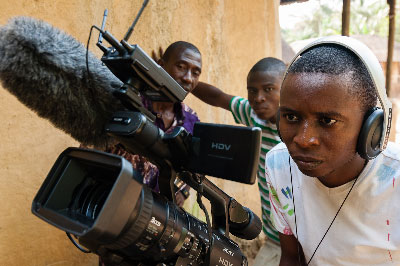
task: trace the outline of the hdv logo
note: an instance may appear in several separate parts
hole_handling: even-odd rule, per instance
[[[218,143],[212,142],[211,148],[213,149],[224,150],[229,151],[231,147],[231,144]]]

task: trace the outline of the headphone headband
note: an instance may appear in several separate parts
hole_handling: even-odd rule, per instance
[[[345,36],[330,36],[318,39],[305,46],[302,50],[297,53],[288,66],[284,79],[287,77],[289,67],[297,60],[297,58],[305,52],[317,46],[320,46],[326,44],[334,44],[346,48],[355,54],[362,62],[366,67],[375,86],[380,104],[383,110],[384,116],[382,131],[382,135],[379,147],[382,152],[385,149],[388,143],[391,126],[392,114],[392,105],[388,98],[387,98],[385,86],[385,78],[380,64],[373,52],[364,44],[356,39]]]

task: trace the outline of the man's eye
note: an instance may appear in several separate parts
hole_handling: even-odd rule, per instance
[[[269,92],[273,90],[273,88],[271,87],[268,87],[264,88],[265,93],[266,92]]]
[[[320,120],[321,124],[322,124],[326,126],[330,126],[334,125],[337,121],[337,120],[331,118],[325,117],[321,119]]]
[[[284,119],[285,117],[287,121],[292,122],[296,122],[300,119],[295,115],[291,114],[284,114],[283,117],[284,115]]]

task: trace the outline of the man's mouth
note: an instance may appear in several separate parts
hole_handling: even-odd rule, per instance
[[[315,158],[310,157],[298,156],[292,156],[293,159],[299,167],[305,170],[310,170],[314,169],[324,162],[323,161]]]
[[[269,110],[268,109],[268,107],[256,107],[252,109],[256,112],[265,111]]]

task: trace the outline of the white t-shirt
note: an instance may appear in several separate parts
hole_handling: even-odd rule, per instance
[[[400,146],[390,142],[387,149],[376,158],[367,164],[355,183],[354,187],[309,265],[400,265]],[[308,262],[333,219],[354,182],[352,181],[339,187],[329,188],[323,185],[318,179],[307,176],[301,173],[294,161],[290,158],[291,171],[289,165],[289,155],[286,147],[282,142],[268,153],[266,159],[266,176],[268,185],[270,189],[271,213],[271,219],[276,229],[283,234],[294,234],[301,244],[307,261]],[[292,182],[293,184],[294,203],[293,205]],[[297,235],[296,230],[295,217],[297,225]]]

